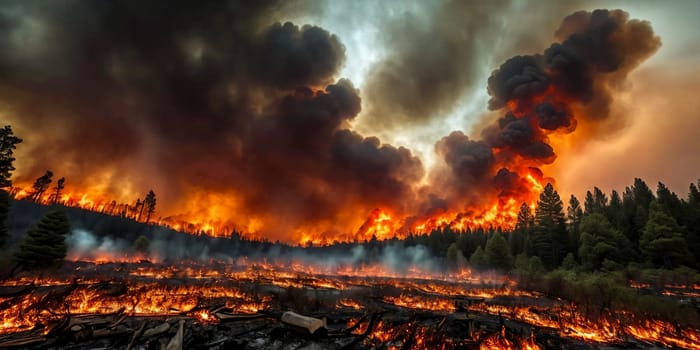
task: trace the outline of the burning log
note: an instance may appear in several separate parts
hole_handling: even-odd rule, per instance
[[[242,315],[231,314],[222,312],[218,312],[213,315],[220,321],[225,322],[248,321],[256,319],[264,318],[268,316],[262,314]]]
[[[326,320],[301,315],[291,311],[287,311],[281,315],[281,321],[285,324],[289,326],[294,330],[301,333],[311,335],[315,335],[319,332],[323,332],[327,331]]]

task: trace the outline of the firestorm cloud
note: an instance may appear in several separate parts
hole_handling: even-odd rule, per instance
[[[536,47],[489,67],[461,60],[479,48],[476,40],[459,41],[460,35],[472,33],[477,39],[482,23],[469,22],[462,27],[449,2],[435,12],[451,21],[417,29],[414,46],[403,40],[401,26],[388,27],[387,34],[402,38],[391,53],[402,58],[378,63],[362,87],[340,74],[353,63],[341,37],[323,27],[284,20],[283,13],[291,3],[235,1],[8,1],[0,4],[0,115],[25,141],[19,150],[15,183],[26,185],[47,169],[67,178],[68,190],[128,202],[151,189],[157,192],[159,217],[216,223],[264,237],[286,241],[365,239],[376,233],[368,228],[382,215],[391,219],[391,230],[404,234],[439,214],[451,222],[467,216],[478,216],[493,205],[500,207],[531,203],[537,192],[533,185],[555,180],[541,168],[557,160],[557,144],[572,134],[578,141],[620,128],[610,108],[616,92],[624,87],[630,73],[662,46],[649,21],[631,18],[624,10],[572,11],[557,27],[530,29],[555,33],[552,44]],[[416,150],[388,143],[367,130],[372,124],[380,131],[420,122],[453,105],[483,69],[491,72],[485,88],[489,99],[478,131],[457,129],[433,141],[436,163],[428,167]],[[499,5],[473,7],[486,22],[497,22]],[[435,50],[423,57],[418,48],[432,39],[438,42]],[[368,114],[374,122],[354,128]],[[314,4],[300,1],[298,12]],[[456,7],[469,12],[468,2]]]

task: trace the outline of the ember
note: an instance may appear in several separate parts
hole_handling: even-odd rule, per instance
[[[259,330],[249,333],[252,338],[274,328],[274,321],[285,309],[294,308],[299,312],[324,312],[329,318],[328,338],[319,338],[313,341],[337,347],[352,344],[369,348],[380,347],[412,349],[452,349],[477,345],[483,349],[541,349],[543,340],[556,336],[564,347],[575,347],[578,341],[596,344],[620,344],[631,341],[639,347],[654,344],[699,350],[700,329],[680,329],[666,322],[652,319],[638,320],[628,314],[606,314],[595,320],[587,318],[569,304],[511,286],[503,289],[453,277],[443,280],[394,277],[315,274],[310,266],[297,270],[274,263],[233,267],[221,264],[218,270],[190,263],[182,266],[134,265],[126,270],[112,264],[74,263],[73,268],[82,278],[15,278],[0,284],[2,322],[0,332],[5,335],[0,345],[23,341],[48,342],[51,334],[71,332],[95,321],[79,321],[91,316],[125,324],[100,330],[108,343],[111,335],[134,332],[140,318],[176,318],[184,320],[187,329],[235,324],[237,320],[260,320]],[[97,339],[75,335],[66,340],[89,348]],[[385,295],[379,300],[372,296],[377,288],[391,288],[402,292],[396,296]],[[283,294],[292,292],[300,298],[311,301],[311,305],[294,304],[296,300],[287,298]],[[171,338],[177,327],[163,325],[160,334]],[[335,328],[333,321],[345,318],[346,330]],[[135,336],[136,342],[149,342],[150,337]],[[192,332],[185,331],[189,340],[194,341]],[[74,326],[60,326],[66,322]]]

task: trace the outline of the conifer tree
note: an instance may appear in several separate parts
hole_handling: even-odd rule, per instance
[[[13,153],[16,148],[16,145],[22,142],[22,140],[14,135],[11,126],[7,125],[0,129],[0,190],[11,186],[11,174],[15,169],[13,165],[14,160]]]
[[[505,239],[502,234],[496,233],[487,241],[485,252],[485,260],[490,267],[503,271],[508,271],[512,266],[512,257]]]
[[[583,218],[581,225],[581,243],[579,249],[579,255],[582,265],[589,270],[593,270],[600,269],[606,259],[618,265],[622,265],[634,258],[634,252],[629,241],[620,231],[615,229],[610,223],[604,215],[595,213]]]
[[[690,264],[693,260],[682,232],[683,228],[679,225],[671,215],[665,211],[657,201],[652,201],[649,208],[649,218],[644,228],[640,241],[640,248],[645,261],[655,266],[662,266],[668,268],[676,267],[682,264]]]
[[[551,183],[548,183],[540,195],[535,213],[535,236],[533,242],[535,252],[548,267],[553,267],[558,266],[568,251],[565,216],[563,210],[563,203],[559,195]]]
[[[33,185],[33,191],[29,198],[33,201],[39,202],[44,193],[49,187],[52,181],[53,171],[47,170],[45,174],[41,176],[36,179]]]
[[[27,269],[39,269],[60,266],[67,253],[67,247],[65,239],[70,230],[70,225],[66,214],[60,210],[52,210],[45,215],[38,223],[37,225],[28,231],[25,239],[21,244],[18,251],[14,255],[15,262]]]
[[[146,223],[149,223],[151,217],[155,211],[156,203],[156,198],[155,194],[151,189],[146,196],[142,205],[144,205],[146,209],[146,213],[147,215],[146,219]]]
[[[567,209],[567,226],[569,237],[569,251],[573,252],[577,252],[579,243],[580,233],[579,228],[583,214],[583,211],[580,204],[579,200],[572,194],[570,197],[569,202]]]
[[[61,177],[57,182],[49,198],[49,202],[50,204],[54,204],[58,203],[61,197],[62,192],[65,187],[65,178]]]
[[[11,202],[11,196],[5,189],[11,186],[11,175],[14,168],[13,163],[15,159],[12,155],[17,145],[23,141],[14,135],[11,126],[7,125],[0,129],[0,247],[4,246],[9,235],[7,224]]]

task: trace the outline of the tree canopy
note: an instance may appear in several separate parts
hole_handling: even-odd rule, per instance
[[[65,213],[61,210],[51,210],[36,225],[28,231],[26,237],[20,246],[18,251],[14,255],[14,261],[24,268],[29,269],[37,269],[55,267],[60,266],[67,254],[67,247],[65,239],[70,230],[70,226],[69,221]]]

